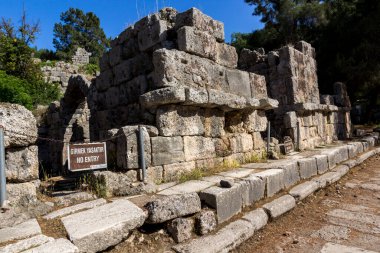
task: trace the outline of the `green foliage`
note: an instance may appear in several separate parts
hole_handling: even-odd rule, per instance
[[[84,73],[90,75],[95,76],[98,71],[100,71],[99,65],[97,64],[93,64],[89,63],[89,64],[84,65],[80,67],[79,71],[82,73]]]
[[[41,59],[43,61],[55,61],[60,60],[55,51],[47,49],[38,49],[40,50],[34,49],[34,57],[37,58]]]
[[[99,177],[96,176],[92,174],[86,173],[87,174],[83,174],[80,178],[80,181],[81,187],[93,193],[97,196],[103,198],[103,197],[107,197],[107,190],[105,177],[103,175]]]
[[[13,76],[7,75],[4,71],[0,71],[0,101],[2,102],[6,102],[20,104],[24,106],[29,109],[32,109],[33,101],[32,97],[28,94],[27,87],[29,86],[26,81]]]
[[[38,81],[30,82],[26,80],[13,76],[7,74],[3,71],[0,71],[0,101],[5,102],[21,104],[27,108],[30,109],[39,104],[48,104],[52,101],[58,99],[60,95],[59,89],[57,85],[45,83],[42,81]]]
[[[82,47],[88,52],[92,53],[90,60],[91,63],[98,63],[99,59],[109,46],[109,41],[100,25],[100,19],[92,12],[84,13],[81,9],[70,8],[69,10],[61,14],[60,18],[61,22],[54,25],[54,36],[53,43],[57,51],[58,56],[63,59],[70,60],[78,46]]]

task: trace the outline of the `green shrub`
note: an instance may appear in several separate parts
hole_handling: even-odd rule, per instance
[[[95,76],[97,72],[98,71],[100,70],[98,64],[93,64],[89,63],[89,64],[84,65],[80,67],[79,71],[86,74]]]

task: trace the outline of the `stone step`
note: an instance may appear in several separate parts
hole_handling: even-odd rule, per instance
[[[335,253],[339,252],[344,253],[377,253],[379,252],[370,251],[360,248],[342,245],[340,244],[330,243],[326,243],[321,250],[320,253]]]
[[[0,253],[17,253],[25,251],[32,248],[37,247],[43,244],[54,241],[54,238],[45,236],[46,235],[38,235],[33,237],[16,242],[17,243],[10,244],[0,248]]]
[[[97,200],[86,202],[76,205],[57,210],[57,211],[52,212],[42,217],[45,219],[53,219],[62,217],[81,211],[103,205],[107,203],[108,202],[104,199],[97,199]]]
[[[14,226],[1,229],[0,230],[0,243],[1,243],[13,240],[17,240],[26,238],[41,234],[41,229],[36,219],[32,219]]]
[[[197,180],[192,180],[174,186],[172,187],[159,192],[156,194],[163,195],[173,195],[190,193],[199,192],[216,184],[214,183],[205,181]]]
[[[129,231],[142,225],[146,218],[146,213],[131,202],[125,199],[121,199],[92,209],[67,216],[61,219],[71,241],[83,252],[95,252],[107,249],[109,247],[119,243],[128,236]]]
[[[39,246],[35,248],[30,249],[26,251],[23,251],[23,253],[77,253],[79,252],[78,248],[74,245],[68,240],[66,239],[61,238],[55,240]]]

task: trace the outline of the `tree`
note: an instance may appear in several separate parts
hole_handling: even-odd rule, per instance
[[[93,63],[97,63],[99,59],[109,46],[109,41],[100,25],[100,20],[93,12],[84,13],[79,9],[70,8],[69,10],[61,14],[60,18],[61,22],[54,25],[54,36],[53,43],[57,51],[58,55],[67,60],[70,60],[78,46],[93,54],[89,60]]]

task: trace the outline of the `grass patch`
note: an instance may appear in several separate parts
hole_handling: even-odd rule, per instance
[[[90,192],[101,198],[107,197],[107,190],[105,177],[102,175],[98,177],[93,175],[94,174],[83,174],[80,178],[80,186],[82,189]]]

